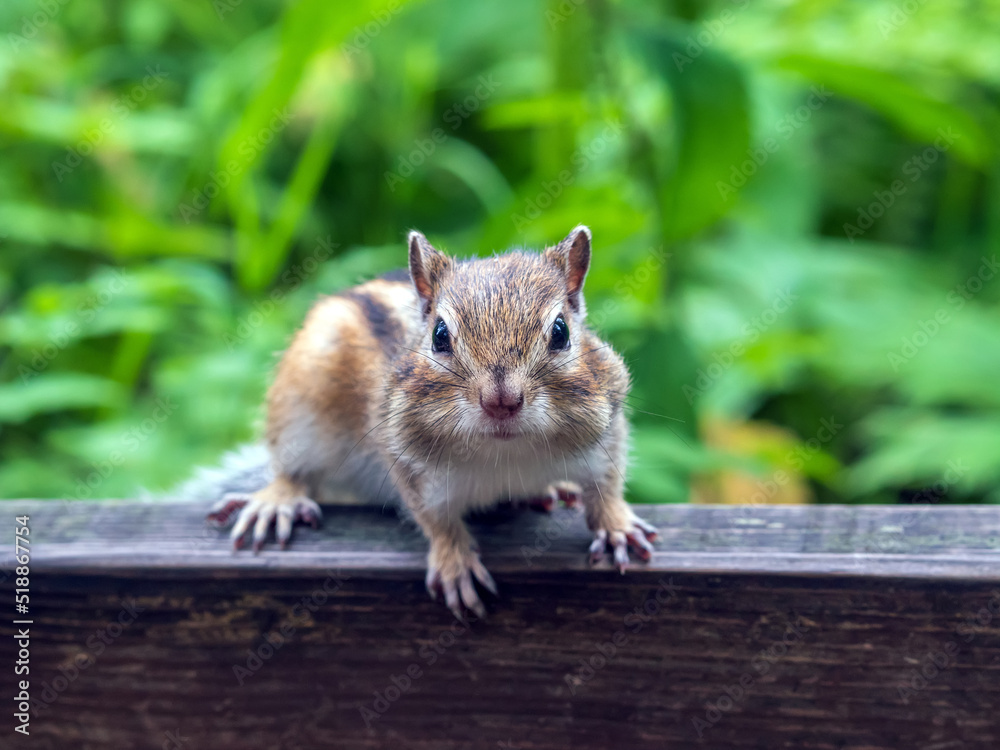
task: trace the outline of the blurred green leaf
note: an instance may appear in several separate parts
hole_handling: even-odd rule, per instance
[[[670,126],[674,131],[671,154],[664,159],[661,195],[664,238],[675,239],[687,237],[708,226],[731,208],[727,195],[719,189],[719,183],[726,183],[734,166],[745,160],[749,146],[749,102],[743,71],[736,62],[714,49],[705,50],[695,57],[691,57],[691,43],[684,32],[657,32],[635,29],[630,32],[628,44],[636,43],[656,72],[669,80],[673,101]]]
[[[0,7],[0,133],[0,490],[4,495],[88,496],[167,487],[236,444],[260,436],[265,392],[278,358],[314,300],[406,263],[405,232],[416,227],[457,257],[551,245],[579,223],[589,224],[595,241],[585,289],[590,324],[628,361],[633,377],[628,497],[636,501],[739,501],[784,466],[799,479],[781,501],[894,501],[944,481],[953,460],[969,466],[940,500],[997,502],[1000,341],[1000,157],[999,3],[927,3],[901,16],[895,0],[860,3],[568,3],[515,0],[506,3],[278,2],[199,3],[128,0],[119,5],[67,3],[35,29],[36,0],[11,0]],[[122,459],[94,488],[79,484],[114,453]],[[942,130],[955,138],[940,155],[932,149]],[[170,403],[170,419],[149,421],[162,403]],[[820,440],[823,421],[842,426]]]
[[[13,382],[0,385],[0,423],[16,424],[21,423],[39,414],[54,413],[66,410],[106,406],[119,406],[122,401],[122,394],[117,384],[104,378],[79,374],[41,374],[22,382]]]
[[[774,62],[778,67],[800,73],[810,80],[828,87],[835,93],[860,102],[879,112],[901,128],[908,136],[920,142],[941,145],[943,150],[953,149],[958,156],[973,166],[982,167],[992,159],[996,145],[974,116],[961,107],[927,94],[926,89],[893,72],[802,53],[783,56]]]

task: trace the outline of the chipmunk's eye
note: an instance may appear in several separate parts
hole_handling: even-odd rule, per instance
[[[432,336],[432,351],[438,353],[451,353],[452,349],[450,337],[447,325],[443,320],[439,318],[434,328]]]
[[[553,351],[563,350],[569,347],[569,332],[567,324],[562,315],[559,315],[554,322],[552,328],[550,344],[550,350]]]

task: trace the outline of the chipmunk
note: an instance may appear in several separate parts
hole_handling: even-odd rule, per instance
[[[256,491],[228,494],[209,517],[220,522],[235,520],[230,537],[238,550],[249,532],[258,551],[272,526],[283,548],[296,521],[319,523],[320,504],[346,492],[370,502],[396,501],[410,514],[429,541],[426,587],[434,600],[440,596],[459,620],[466,610],[486,615],[475,582],[496,595],[496,584],[482,563],[463,516],[510,498],[547,496],[580,501],[594,538],[590,551],[592,561],[600,560],[609,548],[620,571],[628,566],[630,549],[642,560],[649,560],[657,530],[636,516],[623,497],[627,431],[624,401],[631,382],[623,359],[586,327],[583,288],[591,257],[591,232],[579,225],[563,241],[539,254],[516,250],[484,259],[456,260],[435,249],[419,231],[408,234],[409,274],[373,280],[316,302],[282,358],[267,398],[266,440],[271,464],[267,485]]]

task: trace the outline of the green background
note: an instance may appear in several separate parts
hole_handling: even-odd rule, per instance
[[[109,497],[163,490],[260,432],[262,397],[278,354],[314,298],[405,263],[404,233],[418,227],[441,249],[464,256],[555,243],[579,222],[591,226],[596,244],[586,291],[593,325],[623,351],[636,378],[629,499],[650,502],[995,502],[1000,500],[1000,275],[995,258],[1000,246],[1000,2],[459,2],[334,3],[327,0],[138,0],[102,3],[8,0],[0,14],[0,497]]]

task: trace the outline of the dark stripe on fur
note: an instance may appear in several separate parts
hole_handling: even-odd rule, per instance
[[[387,354],[393,354],[398,343],[399,325],[391,311],[385,304],[365,293],[356,291],[344,292],[343,297],[352,301],[357,304],[368,321],[371,331]]]

